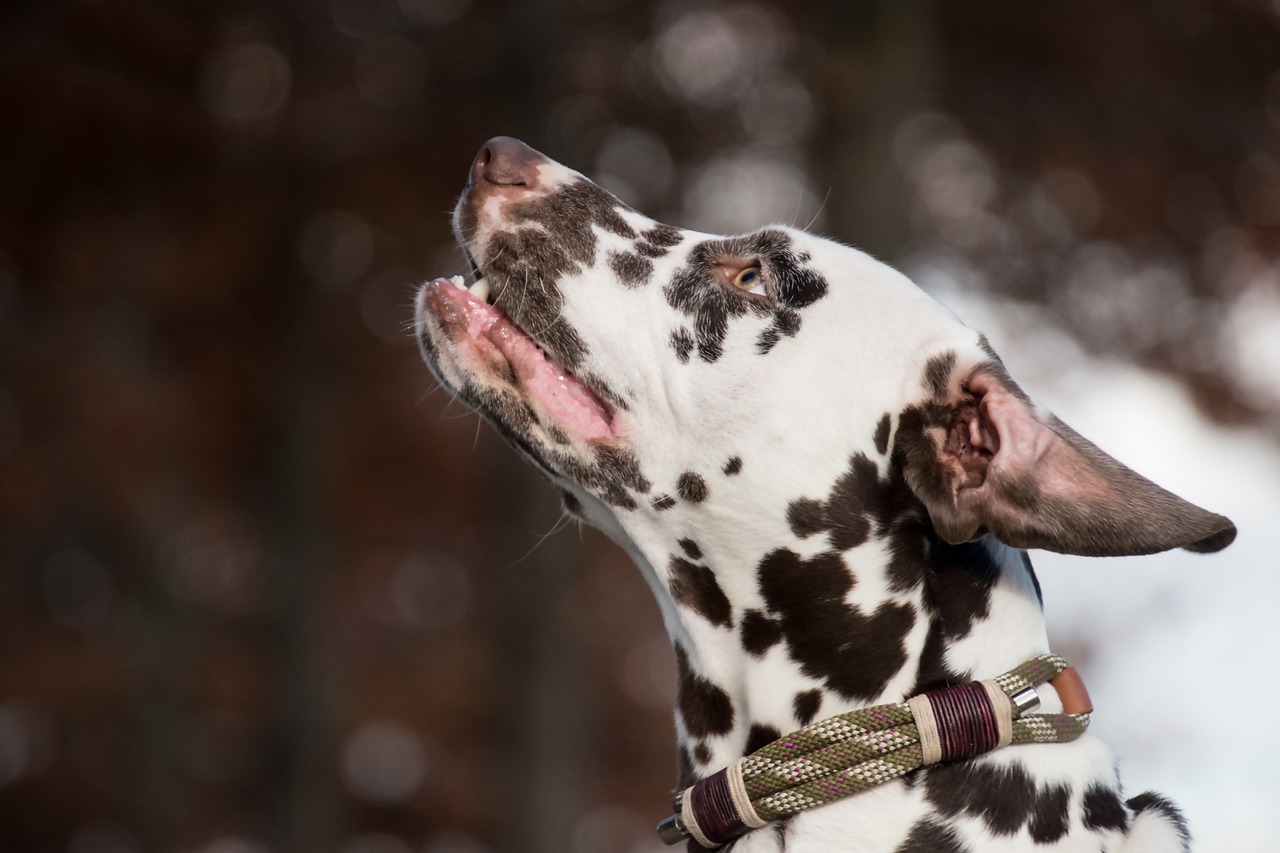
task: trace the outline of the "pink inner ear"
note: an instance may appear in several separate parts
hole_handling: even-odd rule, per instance
[[[993,422],[989,406],[985,401],[980,401],[978,406],[973,407],[971,413],[967,411],[962,414],[968,418],[969,443],[976,449],[987,452],[987,454],[993,456],[999,453],[1001,446],[998,426]]]
[[[1062,438],[1040,420],[1032,410],[1030,404],[1009,391],[998,379],[982,371],[971,376],[965,387],[978,399],[974,417],[969,423],[970,443],[991,455],[987,476],[993,478],[1004,476],[1028,476],[1044,485],[1044,479],[1062,475],[1056,466],[1062,463]],[[1076,476],[1064,479],[1079,482]]]
[[[1034,460],[1028,457],[1029,453],[1044,454],[1047,437],[1043,434],[1048,431],[1033,415],[1027,405],[1008,392],[1000,382],[988,374],[980,372],[973,375],[966,384],[968,391],[977,398],[977,415],[970,427],[971,441],[975,446],[985,448],[995,458],[994,463],[1001,466],[1020,465]]]
[[[953,486],[956,491],[981,487],[986,480],[994,449],[998,449],[998,435],[981,411],[980,401],[966,400],[957,407],[955,422],[945,439],[945,446],[942,450],[942,459],[954,470],[956,479]]]
[[[973,445],[987,451],[991,457],[983,485],[998,487],[1001,482],[1031,484],[1040,492],[1077,500],[1100,500],[1113,491],[1072,445],[1037,416],[1029,402],[1011,390],[998,378],[985,372],[977,372],[966,383],[967,390],[977,398],[976,415],[969,424],[970,440]]]

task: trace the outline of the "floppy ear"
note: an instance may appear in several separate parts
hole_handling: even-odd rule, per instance
[[[938,535],[954,544],[989,532],[1010,546],[1090,556],[1117,556],[1155,553],[1177,547],[1199,552],[1215,552],[1232,543],[1237,532],[1231,520],[1197,507],[1145,479],[1106,454],[1055,417],[1038,410],[997,362],[984,362],[964,376],[955,374],[953,358],[930,366],[934,398],[901,413],[897,440],[909,485],[926,506]]]

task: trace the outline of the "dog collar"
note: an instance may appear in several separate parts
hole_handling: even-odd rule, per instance
[[[993,679],[940,688],[913,697],[904,702],[859,709],[822,720],[776,740],[675,795],[674,814],[658,824],[658,833],[668,846],[689,838],[712,850],[750,830],[883,784],[921,766],[970,758],[1011,744],[1069,742],[1085,733],[1093,709],[1081,677],[1059,656],[1042,654]],[[1065,710],[1059,714],[1034,714],[1041,701],[1035,687],[1048,683],[1056,689]]]

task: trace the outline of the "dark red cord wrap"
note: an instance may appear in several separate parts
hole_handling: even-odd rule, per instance
[[[932,709],[938,726],[942,762],[975,756],[993,750],[999,744],[999,729],[994,708],[987,692],[980,683],[966,683],[925,693]]]
[[[691,807],[699,827],[706,838],[718,844],[724,844],[747,831],[749,827],[739,819],[733,804],[727,777],[727,770],[722,770],[694,784],[687,794],[691,799]]]

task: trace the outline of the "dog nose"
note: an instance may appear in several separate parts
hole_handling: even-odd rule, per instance
[[[500,136],[491,139],[483,145],[473,162],[469,176],[468,186],[483,182],[503,186],[532,186],[536,180],[536,166],[546,160],[543,156],[519,140],[509,137]]]

